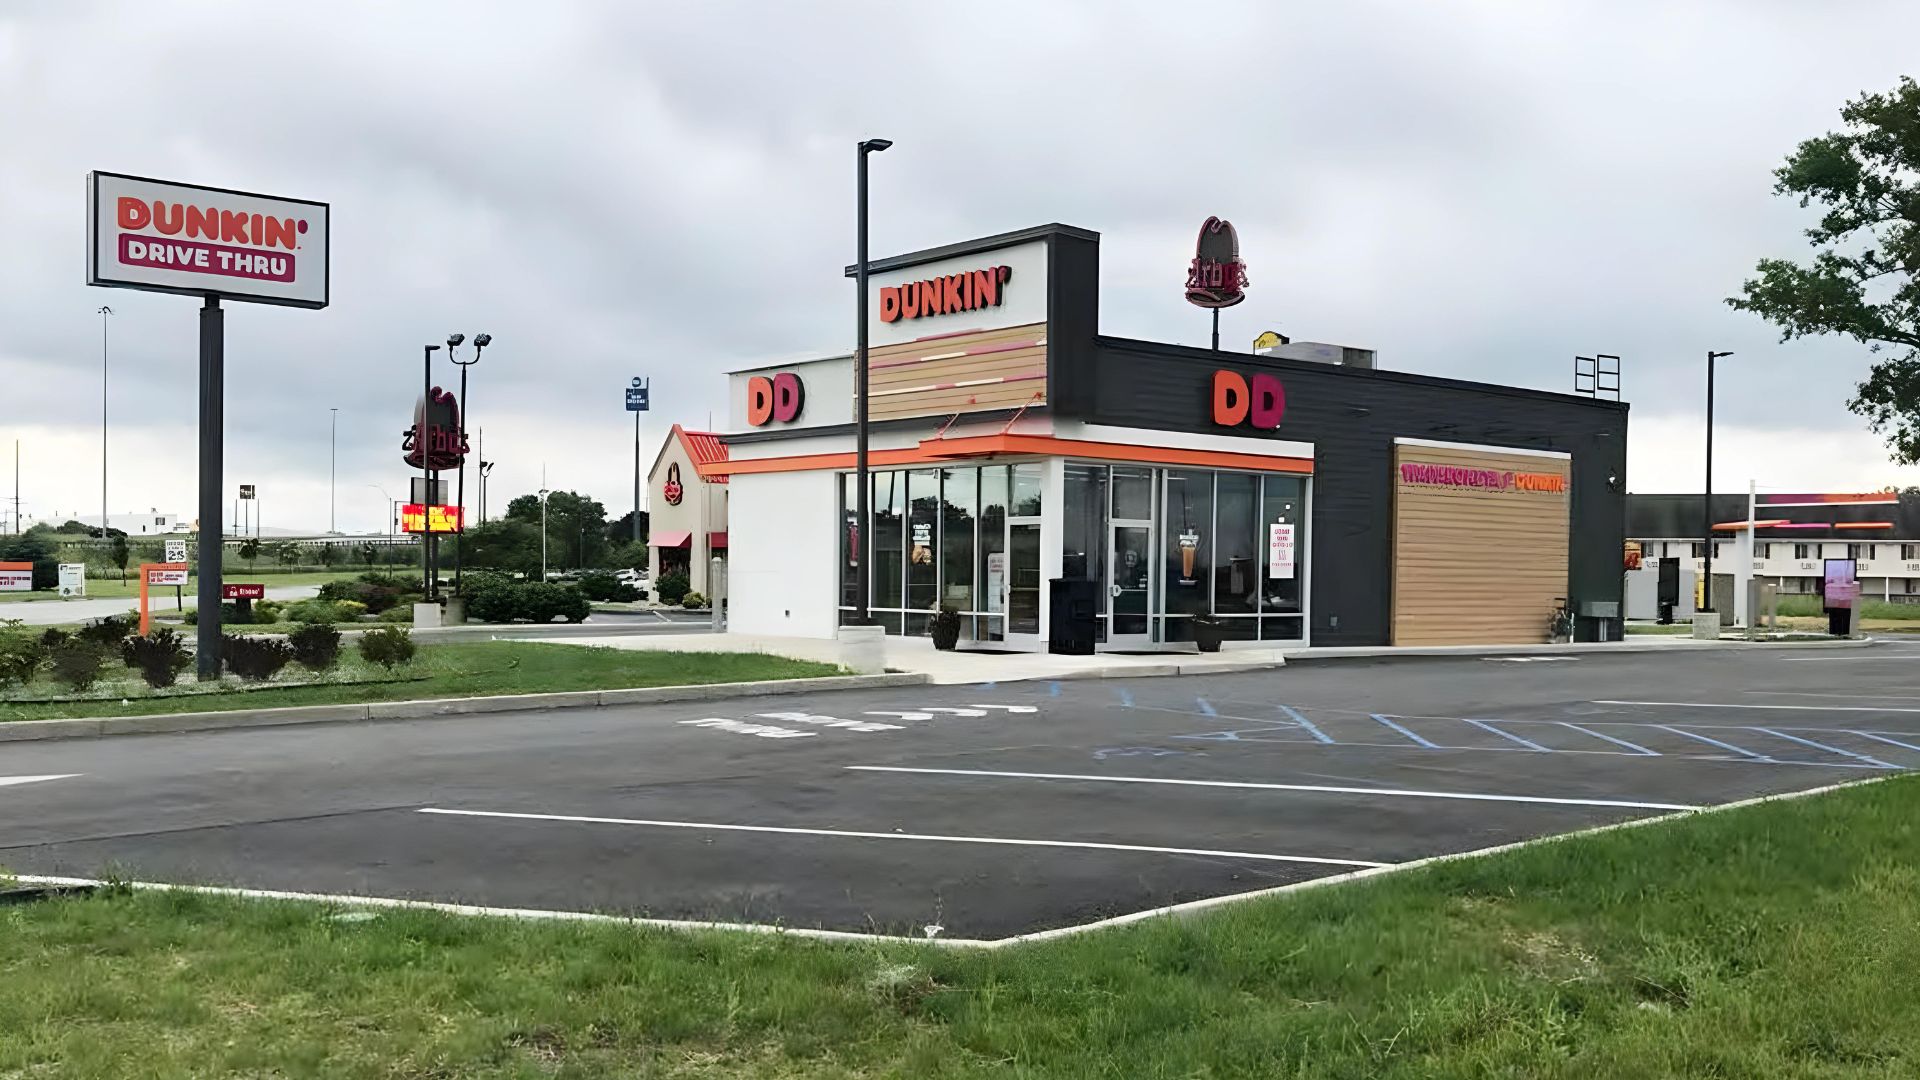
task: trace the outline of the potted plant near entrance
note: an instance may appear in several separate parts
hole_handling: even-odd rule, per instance
[[[937,650],[950,651],[956,648],[961,628],[961,618],[957,608],[949,604],[943,604],[930,618],[930,633],[934,646]]]
[[[1221,623],[1217,617],[1209,613],[1200,613],[1192,616],[1190,620],[1194,641],[1199,651],[1205,653],[1219,652],[1222,644],[1223,634]]]

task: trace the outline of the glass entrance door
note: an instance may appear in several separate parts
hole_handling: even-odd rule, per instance
[[[1152,553],[1152,527],[1149,521],[1116,521],[1112,524],[1109,594],[1109,632],[1106,645],[1109,649],[1146,648],[1150,642],[1149,608],[1154,561]]]
[[[1010,645],[1037,650],[1040,646],[1040,603],[1042,583],[1040,565],[1040,523],[1036,520],[1014,520],[1009,522],[1008,537],[1006,591],[1007,628],[1005,641]]]

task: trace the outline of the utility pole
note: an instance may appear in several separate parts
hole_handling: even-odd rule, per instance
[[[329,534],[337,534],[336,497],[335,492],[337,473],[337,420],[338,408],[330,408],[331,419],[330,438],[329,523]]]
[[[869,598],[871,573],[869,441],[868,294],[869,265],[868,238],[868,157],[870,153],[886,151],[892,144],[889,139],[868,139],[857,145],[857,175],[856,348],[855,352],[856,402],[856,589],[854,625],[870,625]]]

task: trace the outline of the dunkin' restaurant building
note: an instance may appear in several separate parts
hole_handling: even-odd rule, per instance
[[[870,276],[871,613],[893,634],[926,634],[931,614],[946,605],[962,613],[962,647],[1044,650],[1053,631],[1055,580],[1081,581],[1077,595],[1092,598],[1097,649],[1191,649],[1196,616],[1215,617],[1230,649],[1237,644],[1336,645],[1545,642],[1562,599],[1576,612],[1579,639],[1619,638],[1627,405],[1619,402],[1381,370],[1360,350],[1295,348],[1296,359],[1103,336],[1099,331],[1099,234],[1055,223],[875,261]],[[830,637],[852,617],[861,524],[855,520],[853,359],[845,355],[733,372],[727,457],[703,468],[729,477],[730,627],[737,632]]]

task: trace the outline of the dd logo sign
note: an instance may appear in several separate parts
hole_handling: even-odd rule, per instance
[[[790,372],[782,372],[771,377],[755,376],[749,379],[747,385],[747,421],[750,426],[759,427],[771,422],[789,423],[799,418],[804,402],[804,387],[798,376]]]
[[[1280,426],[1285,410],[1285,395],[1283,386],[1277,377],[1266,373],[1256,373],[1249,378],[1225,369],[1214,372],[1212,387],[1212,420],[1217,425],[1227,427],[1238,426],[1244,422],[1257,429],[1272,430]]]

